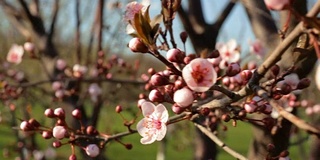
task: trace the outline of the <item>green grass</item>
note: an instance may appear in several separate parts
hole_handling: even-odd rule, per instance
[[[166,137],[167,141],[166,155],[168,159],[193,159],[193,149],[192,140],[194,135],[193,130],[194,130],[192,124],[186,121],[178,124],[174,124],[174,129],[168,129],[169,131]],[[140,144],[140,135],[134,134],[123,138],[122,137],[121,142],[126,143],[130,143],[134,146],[131,150],[127,150],[124,146],[117,142],[113,141],[106,145],[105,153],[108,158],[126,160],[137,159],[144,160],[155,159],[158,146],[160,145],[160,141],[149,145],[144,145]],[[249,124],[241,122],[238,122],[237,127],[230,126],[231,122],[225,123],[228,127],[228,131],[219,131],[219,137],[231,148],[243,155],[247,156],[248,147],[250,144],[252,136],[252,131]],[[17,154],[14,150],[16,144],[16,140],[14,136],[15,132],[6,122],[9,122],[10,118],[10,112],[5,108],[0,108],[3,119],[0,125],[0,151],[9,150],[10,156],[5,158],[1,153],[0,159],[13,159]],[[101,118],[98,125],[98,131],[109,134],[126,131],[126,129],[123,125],[123,120],[119,115],[114,113],[113,108],[104,108],[101,113]],[[296,158],[301,158],[300,154],[302,148],[307,151],[309,150],[307,142],[300,145],[296,145],[290,148],[290,157],[296,159]],[[46,124],[50,124],[52,120],[42,117],[43,108],[37,106],[32,110],[33,115],[39,120],[44,121]],[[57,149],[57,153],[60,158],[58,159],[66,159],[71,153],[70,147],[68,145]],[[45,140],[39,135],[36,137],[37,141],[41,148],[46,148],[51,145],[52,140]],[[235,159],[220,148],[219,149],[218,159]],[[124,110],[123,115],[126,119],[131,120],[134,116]],[[139,121],[143,116],[138,116]],[[22,113],[17,113],[18,117]],[[297,139],[295,136],[293,139]]]

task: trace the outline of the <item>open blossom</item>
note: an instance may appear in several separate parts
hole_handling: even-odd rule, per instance
[[[8,62],[17,64],[21,63],[23,54],[24,54],[24,51],[23,46],[17,45],[18,44],[13,44],[8,53],[6,58]]]
[[[216,44],[216,48],[219,52],[222,59],[222,61],[228,62],[229,63],[234,62],[238,62],[240,59],[240,52],[236,40],[232,39],[225,43],[218,43]]]
[[[216,82],[217,78],[217,74],[214,69],[211,63],[206,59],[200,58],[196,58],[183,68],[182,73],[183,78],[190,89],[197,92],[204,92],[206,91]]]
[[[271,10],[282,10],[287,9],[288,5],[289,6],[291,2],[291,0],[264,0],[265,3],[268,9],[269,8]]]
[[[132,1],[134,2],[129,2],[131,3],[127,4],[125,14],[125,20],[129,21],[133,20],[133,19],[135,15],[136,14],[140,12],[143,7],[143,5],[135,1]]]
[[[166,123],[168,120],[168,112],[164,105],[160,104],[156,106],[150,102],[144,102],[141,106],[142,113],[144,117],[143,119],[138,122],[137,126],[137,130],[139,134],[143,137],[140,141],[142,144],[150,144],[154,142],[155,140],[160,141],[164,138],[165,135],[167,130]]]

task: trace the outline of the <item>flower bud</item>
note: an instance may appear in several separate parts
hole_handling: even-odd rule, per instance
[[[174,100],[179,106],[183,107],[187,107],[190,106],[193,102],[194,101],[194,97],[192,91],[187,88],[183,88],[178,90],[174,93],[173,101]]]
[[[153,89],[149,94],[149,100],[153,102],[163,102],[164,98],[163,94],[158,90],[157,89]]]
[[[212,52],[208,54],[207,58],[217,58],[221,55],[220,54],[218,50],[213,50]]]
[[[175,103],[175,104],[172,105],[172,110],[175,114],[179,114],[183,112],[183,111],[186,109],[179,106],[179,105]]]
[[[82,114],[80,110],[78,109],[74,109],[72,112],[72,116],[77,119],[80,120],[81,120],[82,116]]]
[[[264,0],[265,3],[268,9],[272,10],[276,10],[278,11],[288,9],[292,2],[292,0]]]
[[[118,113],[122,112],[122,106],[121,105],[117,105],[115,109],[116,113]]]
[[[180,38],[183,43],[185,43],[188,37],[188,33],[185,31],[184,31],[180,33]]]
[[[132,52],[136,52],[147,53],[148,51],[148,47],[140,40],[142,39],[136,38],[132,38],[129,43],[129,45],[128,45]]]
[[[40,123],[36,120],[34,118],[30,118],[32,119],[29,119],[28,123],[34,128],[36,128],[40,127]]]
[[[55,97],[59,98],[63,98],[64,96],[64,90],[60,89],[56,91],[55,92]]]
[[[166,79],[166,77],[159,74],[159,73],[155,73],[157,74],[152,75],[149,82],[154,86],[160,86],[168,84],[169,81],[167,77]]]
[[[223,114],[221,117],[222,120],[226,122],[229,122],[231,119],[230,115],[226,114]]]
[[[56,117],[54,113],[54,110],[50,108],[49,108],[45,110],[44,115],[48,117],[49,118],[55,118]]]
[[[183,52],[179,49],[173,48],[174,49],[170,49],[167,53],[166,56],[168,60],[168,61],[172,62],[176,62],[179,63],[183,62],[183,60],[185,56]]]
[[[56,148],[57,148],[61,147],[62,143],[59,141],[54,141],[53,143],[53,147]]]
[[[69,160],[77,160],[77,158],[75,154],[73,154],[69,156]]]
[[[86,128],[86,133],[89,135],[95,135],[99,134],[97,130],[92,126],[91,125]]]
[[[257,105],[256,105],[253,103],[246,103],[244,106],[245,111],[248,113],[252,113],[256,111]]]
[[[296,88],[297,89],[303,89],[309,87],[311,82],[310,79],[306,78],[304,78],[300,80]]]
[[[100,151],[100,148],[95,144],[89,144],[85,149],[87,155],[91,157],[95,157],[99,155]]]
[[[59,118],[62,119],[66,118],[65,117],[65,113],[64,109],[60,108],[56,108],[54,111],[54,115]]]
[[[133,148],[132,144],[125,144],[126,149],[131,150]]]
[[[280,67],[277,65],[275,65],[271,67],[271,71],[274,76],[277,76],[278,75],[280,71]]]
[[[56,62],[56,68],[59,70],[64,70],[65,69],[67,65],[66,61],[65,61],[62,59],[58,59]]]
[[[25,42],[24,45],[24,49],[27,51],[32,53],[34,51],[35,47],[35,45],[33,43],[29,42]]]
[[[55,126],[53,129],[52,134],[53,132],[53,137],[57,138],[58,139],[63,139],[65,136],[67,132],[68,131],[64,128],[66,127],[60,126]]]
[[[42,137],[45,139],[49,139],[53,137],[52,132],[50,131],[43,131],[42,133]]]
[[[200,111],[200,113],[204,116],[208,116],[210,112],[210,109],[206,107],[204,109],[203,107]]]
[[[153,68],[149,68],[147,72],[151,75],[155,74],[156,72],[157,71]]]
[[[289,154],[290,153],[286,150],[285,150],[281,152],[279,156],[282,157],[287,157]]]
[[[230,63],[227,69],[226,74],[227,76],[232,77],[238,74],[239,72],[240,74],[241,69],[239,64],[237,63]]]
[[[22,123],[21,121],[20,128],[21,130],[25,131],[29,131],[33,129],[32,125],[28,122],[27,121],[23,121]]]
[[[62,88],[62,83],[58,81],[56,81],[52,83],[52,86],[51,86],[54,91],[56,91]]]

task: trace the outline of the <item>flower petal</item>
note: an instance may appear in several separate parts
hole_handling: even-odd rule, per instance
[[[136,128],[139,134],[143,137],[144,137],[148,134],[145,133],[148,133],[149,129],[144,126],[144,124],[146,120],[144,117],[143,119],[138,122]]]
[[[161,141],[165,136],[167,131],[167,126],[163,123],[160,130],[158,130],[156,138],[157,141]]]
[[[155,107],[155,111],[159,117],[158,117],[162,123],[166,123],[168,120],[169,115],[167,110],[165,106],[163,104],[159,104]]]
[[[140,142],[143,144],[149,144],[153,143],[156,139],[156,136],[148,136],[141,138]]]
[[[141,109],[144,117],[146,117],[150,115],[155,111],[155,107],[153,103],[149,102],[144,102],[143,104],[142,102]]]

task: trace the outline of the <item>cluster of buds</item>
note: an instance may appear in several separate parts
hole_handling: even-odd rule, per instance
[[[0,100],[4,102],[11,99],[15,99],[19,98],[19,97],[23,91],[24,90],[20,87],[17,87],[9,84],[7,81],[3,80],[4,81],[0,81]]]
[[[95,136],[99,135],[99,132],[92,126],[86,126],[88,127],[83,126],[81,122],[82,116],[80,110],[76,109],[72,111],[71,115],[81,123],[81,128],[77,129],[73,129],[68,126],[66,120],[66,114],[64,108],[59,108],[53,109],[49,108],[45,110],[44,115],[47,117],[55,120],[55,125],[52,127],[46,127],[42,125],[36,120],[32,118],[32,119],[22,121],[20,125],[20,129],[25,132],[29,132],[31,131],[40,133],[44,139],[50,139],[54,138],[55,139],[52,144],[54,148],[58,148],[64,145],[78,146],[85,151],[87,155],[91,157],[95,157],[99,155],[100,151],[103,146],[103,140],[95,139]],[[74,153],[74,147],[72,147],[72,155],[68,158],[76,159],[76,155]]]

